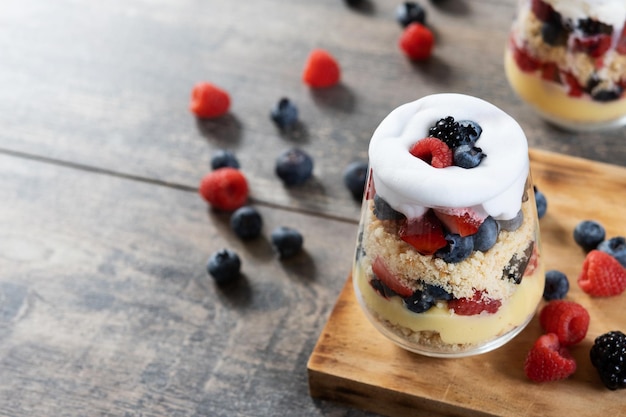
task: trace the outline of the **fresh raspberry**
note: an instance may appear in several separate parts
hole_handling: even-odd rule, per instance
[[[409,151],[412,155],[421,159],[436,168],[444,168],[452,165],[453,159],[453,153],[446,143],[436,138],[431,137],[427,137],[418,141],[411,147]]]
[[[592,250],[587,255],[583,263],[582,270],[578,278],[578,284],[583,291],[592,296],[613,296],[621,294],[626,288],[626,270],[615,258],[608,254],[599,250]]]
[[[519,48],[513,44],[512,47],[513,53],[513,57],[517,65],[521,71],[526,72],[531,72],[535,71],[541,67],[541,62],[535,58],[531,56],[525,51],[523,49]]]
[[[432,255],[438,250],[446,246],[447,243],[441,222],[437,219],[432,210],[428,210],[422,217],[409,219],[404,219],[399,230],[399,235],[401,239],[415,248],[421,255]]]
[[[202,82],[195,85],[192,91],[190,110],[200,118],[213,118],[221,116],[228,112],[230,105],[230,96],[226,91],[210,83]]]
[[[314,88],[321,88],[330,87],[338,83],[340,79],[340,68],[337,61],[328,51],[321,49],[314,49],[310,54],[305,64],[305,65],[302,77],[304,83]]]
[[[404,30],[399,40],[399,46],[406,56],[413,60],[423,60],[428,59],[431,55],[434,44],[434,37],[431,31],[422,24],[414,22],[408,25]]]
[[[455,311],[453,312],[458,315],[468,316],[480,314],[484,311],[488,313],[494,313],[498,311],[501,305],[500,300],[495,300],[485,296],[482,291],[476,291],[472,298],[461,298],[448,301],[448,308]]]
[[[558,336],[552,332],[539,337],[527,355],[524,365],[524,371],[528,378],[536,382],[544,382],[560,380],[568,377],[574,373],[577,366],[574,359],[566,348],[560,345]]]
[[[559,300],[554,300],[545,305],[542,309],[539,316],[539,320],[542,327],[547,333],[552,333],[556,334],[561,345],[566,346],[574,345],[584,339],[587,333],[590,317],[586,309],[581,305],[573,301]]]
[[[403,297],[407,297],[413,295],[413,290],[408,287],[390,272],[387,267],[382,258],[377,257],[372,265],[372,271],[380,281],[397,294]]]
[[[213,207],[220,210],[228,211],[232,211],[241,207],[246,203],[248,196],[248,185],[245,177],[240,170],[230,167],[223,167],[206,174],[202,179],[199,188],[200,195]]]

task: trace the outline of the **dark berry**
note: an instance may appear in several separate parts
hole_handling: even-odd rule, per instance
[[[461,120],[463,121],[458,121],[461,144],[472,144],[476,142],[479,138],[482,133],[482,129],[480,125],[474,121],[468,120]]]
[[[271,242],[273,246],[277,251],[281,258],[287,258],[299,253],[303,245],[303,238],[301,234],[298,230],[284,226],[279,226],[271,232]]]
[[[522,254],[517,253],[513,254],[513,255],[509,262],[503,269],[502,279],[506,279],[511,281],[516,284],[520,284],[531,258],[534,248],[534,242],[531,242]]]
[[[225,284],[234,280],[240,275],[241,262],[239,256],[234,251],[227,249],[223,249],[211,254],[207,263],[207,271],[213,278],[217,284]]]
[[[498,237],[499,231],[499,225],[493,217],[488,216],[483,222],[474,236],[474,250],[485,252],[495,245]]]
[[[480,163],[486,156],[482,151],[482,149],[471,145],[464,144],[457,147],[454,151],[454,165],[467,169],[473,168],[479,165]]]
[[[301,184],[307,181],[312,176],[313,168],[313,160],[310,155],[298,148],[294,148],[285,151],[279,155],[276,161],[275,171],[278,177],[288,186]]]
[[[545,194],[544,194],[535,187],[534,188],[534,192],[537,210],[537,214],[539,219],[541,219],[546,214],[547,210],[547,200]]]
[[[567,41],[567,37],[568,35],[560,20],[554,19],[544,23],[541,28],[541,33],[543,41],[547,44],[553,46],[559,46],[564,45]]]
[[[296,124],[298,120],[298,107],[287,98],[281,98],[272,110],[271,109],[270,117],[279,128],[284,129],[290,128]]]
[[[401,26],[406,27],[412,23],[419,23],[423,25],[425,24],[426,16],[426,12],[424,8],[419,4],[415,2],[403,2],[397,6],[396,11],[396,19]]]
[[[617,259],[620,264],[626,268],[626,237],[618,236],[601,242],[597,247],[598,250],[605,252]]]
[[[611,390],[623,389],[626,388],[626,335],[620,331],[611,331],[597,337],[590,351],[591,364],[595,367],[601,380],[606,387]]]
[[[431,295],[423,291],[417,290],[409,297],[404,298],[404,303],[407,308],[408,309],[416,313],[422,313],[430,309],[434,304],[435,306],[436,301]]]
[[[610,90],[602,89],[595,91],[591,94],[593,101],[606,102],[617,100],[621,98],[622,93],[622,89],[618,87],[614,87],[616,88]]]
[[[523,224],[524,218],[523,212],[521,209],[514,218],[505,220],[497,220],[501,230],[511,231],[515,231]]]
[[[374,276],[375,277],[370,280],[370,284],[372,287],[377,293],[385,298],[389,298],[398,295],[381,281],[381,280]]]
[[[613,32],[613,27],[610,25],[590,18],[580,19],[578,22],[578,27],[584,34],[589,36],[605,34],[606,35],[611,35]]]
[[[228,150],[220,149],[215,152],[212,156],[211,161],[211,168],[214,170],[224,167],[229,167],[239,169],[240,165],[238,160],[235,155],[235,154]]]
[[[563,273],[557,270],[550,270],[545,273],[545,285],[543,294],[543,298],[547,301],[559,299],[563,299],[569,291],[569,282],[567,276]]]
[[[462,139],[459,130],[459,125],[452,116],[448,116],[437,121],[437,123],[429,129],[429,136],[439,139],[448,145],[449,149],[454,149],[462,143]]]
[[[238,237],[242,239],[253,239],[259,236],[261,232],[263,222],[260,214],[253,206],[243,206],[235,211],[231,216],[230,223],[231,228]]]
[[[373,211],[375,216],[380,220],[400,220],[406,217],[402,213],[397,211],[390,206],[383,198],[376,194],[374,197],[374,207]]]
[[[424,284],[424,287],[422,291],[426,292],[436,300],[443,300],[447,301],[453,298],[452,294],[448,293],[445,289],[437,285],[429,284]]]
[[[357,161],[349,164],[343,172],[343,177],[344,185],[348,188],[355,200],[362,200],[368,173],[368,162]]]
[[[463,237],[457,234],[449,233],[445,237],[447,242],[447,246],[435,252],[435,256],[443,260],[448,263],[458,263],[470,256],[474,248],[473,235]]]
[[[586,252],[596,249],[599,244],[605,240],[605,229],[599,222],[592,220],[586,220],[577,224],[573,232],[573,236],[576,243]]]

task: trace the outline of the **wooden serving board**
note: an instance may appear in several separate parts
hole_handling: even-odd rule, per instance
[[[536,317],[523,332],[507,345],[486,354],[460,359],[438,359],[421,356],[401,349],[379,334],[367,320],[357,303],[350,278],[346,283],[309,359],[308,373],[311,396],[335,401],[355,407],[389,416],[439,415],[470,416],[491,415],[522,416],[626,416],[626,391],[609,391],[601,383],[589,359],[589,351],[596,336],[611,330],[626,331],[626,293],[610,298],[592,298],[578,289],[577,280],[585,254],[574,242],[572,232],[577,223],[586,219],[596,219],[606,227],[608,237],[626,234],[626,168],[536,150],[530,150],[533,181],[548,198],[548,212],[540,222],[543,254],[547,269],[559,269],[568,276],[571,288],[566,298],[578,302],[587,308],[592,318],[586,339],[570,349],[579,366],[574,375],[565,380],[540,384],[529,381],[523,371],[524,359],[529,349],[542,332]]]

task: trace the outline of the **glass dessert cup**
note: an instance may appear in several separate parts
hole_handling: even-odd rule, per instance
[[[579,131],[589,131],[621,127],[626,123],[626,2],[620,0],[520,0],[505,53],[505,72],[510,85],[517,95],[534,108],[541,117],[563,129]]]
[[[399,107],[384,119],[370,141],[370,171],[363,201],[352,278],[357,299],[366,316],[379,332],[404,349],[427,356],[440,357],[462,357],[488,352],[503,345],[520,333],[532,318],[542,297],[545,281],[541,259],[537,213],[529,170],[527,141],[518,124],[501,110],[482,100],[457,94],[437,94]],[[442,143],[460,135],[441,134],[441,130],[458,132],[468,125],[474,133],[473,147],[487,155],[471,168],[454,165],[464,159],[455,152],[463,146],[453,142],[449,147],[456,148],[450,165],[438,166],[436,154],[431,160],[416,149],[433,140],[429,126],[444,126],[435,136],[448,136]]]

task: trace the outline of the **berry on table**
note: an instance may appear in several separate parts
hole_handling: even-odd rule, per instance
[[[239,162],[235,154],[228,150],[220,149],[213,154],[211,158],[211,168],[215,170],[220,168],[227,167],[236,168],[236,169],[240,168]]]
[[[241,261],[237,253],[229,249],[221,249],[210,256],[207,263],[207,272],[210,274],[217,284],[225,284],[233,281],[240,276]]]
[[[544,193],[542,192],[535,186],[534,189],[534,193],[536,204],[538,218],[540,219],[545,216],[545,215],[547,211],[547,199]]]
[[[327,50],[317,48],[313,50],[308,57],[303,71],[302,78],[303,82],[313,88],[324,88],[334,86],[339,82],[341,73],[340,67],[336,59]]]
[[[544,300],[548,301],[562,299],[566,296],[569,290],[569,281],[567,277],[563,272],[556,270],[548,270],[545,274],[545,285],[543,295]]]
[[[452,165],[453,155],[451,150],[446,143],[436,138],[431,137],[427,137],[418,141],[410,148],[409,152],[414,156],[424,161],[435,168],[444,168]]]
[[[576,362],[565,346],[561,346],[557,335],[553,333],[549,333],[539,337],[528,353],[524,365],[524,371],[527,377],[536,382],[546,382],[559,380],[567,378],[574,373],[577,367]]]
[[[272,231],[270,237],[271,243],[278,253],[281,258],[287,258],[296,255],[302,249],[303,243],[303,238],[300,232],[293,228],[285,226],[279,226]]]
[[[426,20],[426,11],[420,4],[410,1],[406,1],[408,2],[403,2],[396,7],[395,15],[398,22],[402,27],[406,27],[412,23],[419,23],[424,25]]]
[[[481,148],[474,146],[465,144],[459,146],[455,148],[453,157],[454,165],[467,169],[476,168],[487,155],[483,153]]]
[[[276,104],[271,110],[270,117],[277,126],[281,129],[287,129],[293,126],[297,123],[298,119],[298,108],[289,98],[283,97]]]
[[[573,236],[576,243],[586,252],[596,249],[599,244],[605,240],[605,229],[599,222],[592,220],[585,220],[577,224],[573,232]]]
[[[354,198],[355,199],[360,201],[363,197],[367,176],[369,171],[367,162],[363,161],[356,161],[349,164],[345,169],[343,173],[343,181],[345,185],[351,193]]]
[[[465,298],[453,299],[448,301],[448,308],[454,311],[455,314],[467,316],[476,315],[484,312],[492,314],[498,311],[501,305],[501,301],[487,297],[482,291],[476,291],[471,298]]]
[[[622,389],[626,388],[626,334],[620,331],[611,331],[597,337],[590,351],[590,359],[592,364],[596,369],[603,383],[608,389],[613,390]]]
[[[488,216],[483,222],[474,236],[474,250],[485,252],[494,246],[497,240],[500,226],[492,216]]]
[[[281,153],[276,160],[275,167],[275,174],[288,186],[299,185],[307,181],[312,176],[313,168],[313,159],[308,153],[298,148],[292,148]]]
[[[399,46],[403,53],[412,60],[426,60],[431,56],[434,43],[434,37],[431,31],[423,25],[419,23],[410,23],[404,30],[399,40]]]
[[[626,269],[626,238],[621,236],[617,236],[602,242],[598,245],[597,249],[606,253],[612,256]]]
[[[224,90],[211,83],[205,82],[197,83],[193,88],[191,98],[190,109],[198,118],[213,118],[221,116],[227,113],[230,107],[230,95]]]
[[[240,170],[230,167],[224,167],[213,171],[205,175],[200,182],[199,191],[200,195],[215,209],[227,211],[232,211],[244,205],[248,198],[248,186],[247,181],[244,175]]]
[[[239,208],[234,212],[232,214],[230,218],[230,225],[232,230],[240,239],[253,239],[259,236],[261,232],[263,223],[260,213],[252,206],[244,206]]]
[[[546,304],[542,309],[539,316],[539,320],[542,327],[547,333],[553,333],[557,335],[559,341],[562,346],[568,346],[576,344],[583,340],[586,336],[590,320],[589,312],[581,305],[573,301],[561,300],[555,300]]]
[[[447,245],[435,252],[434,256],[442,259],[447,263],[457,263],[462,261],[471,255],[474,247],[474,242],[473,235],[463,236],[453,233],[447,233],[445,238]]]
[[[591,296],[604,297],[619,295],[626,289],[626,270],[613,256],[599,250],[592,250],[587,254],[582,266],[582,270],[578,278],[578,284],[583,291]]]

